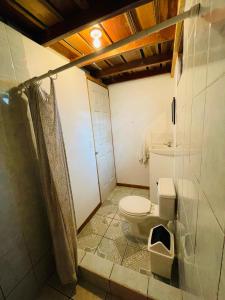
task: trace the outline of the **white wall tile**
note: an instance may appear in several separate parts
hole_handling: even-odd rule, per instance
[[[195,18],[189,18],[185,19],[184,24],[185,24],[184,29],[184,47],[188,38],[189,38],[193,31],[195,26],[195,22],[197,18],[198,17],[193,17]],[[186,11],[192,7],[195,3],[194,4],[192,0],[189,0],[185,1],[185,11]],[[185,47],[184,48],[185,50]]]
[[[205,93],[204,91],[195,98],[193,98],[192,110],[192,114],[191,135],[191,140],[190,159],[191,167],[194,174],[199,181],[200,176],[201,166],[201,162],[202,140],[204,121],[205,98]]]
[[[211,11],[209,16],[207,16],[211,24],[209,44],[208,63],[208,76],[207,83],[208,85],[225,73],[225,36],[224,32],[225,20],[222,14],[225,8],[225,0],[211,0]]]
[[[6,147],[7,143],[7,138],[6,140],[2,124],[0,122],[0,133],[1,137],[0,150],[1,170],[0,175],[0,192],[1,196],[0,207],[0,234],[1,238],[0,249],[0,257],[6,254],[9,250],[13,248],[16,241],[22,237],[22,228],[21,221],[19,213],[17,209],[17,204],[13,196],[13,191],[14,187],[11,183],[10,173],[7,167],[7,162],[6,162],[4,166],[4,161],[10,161],[9,158],[9,154]],[[1,110],[1,104],[0,106],[0,112]],[[7,155],[7,160],[6,157],[6,153]]]
[[[225,298],[225,247],[223,250],[223,260],[221,274],[220,283],[219,285],[218,300],[224,300]]]
[[[175,174],[178,199],[178,211],[177,234],[180,281],[184,300],[217,299],[218,288],[222,258],[222,251],[225,226],[225,137],[225,77],[222,77],[225,71],[224,60],[225,56],[224,27],[225,21],[215,22],[211,19],[222,15],[219,10],[214,11],[215,8],[225,8],[225,0],[201,0],[201,13],[198,18],[190,19],[184,22],[184,56],[183,73],[176,91],[178,102],[177,112],[176,139],[182,144],[183,156],[175,159]],[[225,272],[223,267],[220,281],[219,300],[225,299]],[[186,247],[195,256],[186,258],[182,240],[185,235],[187,242]],[[199,2],[194,0],[186,2],[189,6]],[[194,59],[194,66],[192,69],[192,59]],[[192,50],[195,45],[194,57]],[[185,107],[184,111],[181,106]]]
[[[196,232],[197,214],[198,210],[199,192],[199,185],[194,177],[191,172],[190,167],[185,164],[184,165],[184,175],[183,182],[182,201],[184,208],[185,214],[187,218],[188,227],[188,231],[192,242],[192,246],[195,247]]]
[[[184,259],[184,268],[183,266],[184,271],[182,276],[185,283],[184,287],[183,288],[183,300],[204,300],[202,293],[201,287],[199,279],[198,267],[196,263],[189,262],[188,260]]]
[[[194,300],[198,299],[199,300],[203,300],[202,290],[201,287],[199,279],[199,275],[198,266],[193,255],[194,251],[192,248],[192,244],[186,240],[186,247],[183,258],[182,263],[183,264],[182,268],[183,272],[179,275],[182,276],[182,278],[183,300]]]
[[[22,34],[19,33],[10,27],[6,25],[6,31],[9,44],[9,48],[11,55],[13,63],[16,78],[19,82],[23,82],[29,78],[29,72],[27,68],[27,65],[25,51]]]
[[[8,38],[6,30],[6,26],[2,23],[0,23],[0,55],[1,59],[0,70],[0,80],[15,80],[15,73],[12,58],[8,41]]]
[[[179,213],[178,217],[179,219],[178,223],[179,231],[178,229],[179,237],[178,252],[179,272],[180,286],[183,291],[183,300],[202,299],[202,293],[200,285],[198,271],[198,267],[195,260],[193,242],[187,219],[182,201],[179,201]]]
[[[193,84],[194,58],[194,31],[193,31],[189,39],[187,52],[187,63],[185,72],[186,74],[186,85],[185,92],[183,97],[184,99],[185,113],[184,120],[185,118],[184,129],[184,146],[185,150],[189,149],[190,147],[190,139],[191,125],[191,121],[192,113],[191,115],[192,103],[193,88]]]
[[[4,300],[3,295],[1,290],[1,286],[0,288],[0,300]]]
[[[49,251],[45,256],[41,258],[41,259],[34,268],[34,272],[37,279],[38,283],[41,289],[46,283],[46,282],[55,271],[55,265],[54,256],[52,251]]]
[[[29,258],[27,249],[26,248],[23,240],[19,240],[9,252],[0,258],[0,284],[3,290],[5,296],[9,296],[8,295],[14,288],[23,278],[27,272],[31,269],[31,263]]]
[[[27,300],[35,299],[38,295],[38,287],[37,283],[35,279],[34,273],[31,270],[26,276],[15,288],[10,294],[7,299],[8,300],[16,300],[20,299]]]
[[[196,23],[196,27],[194,43],[195,47],[194,64],[195,65],[194,72],[194,83],[193,88],[194,96],[195,96],[206,87],[207,69],[207,62],[208,54],[207,50],[208,48],[208,44],[209,30],[210,26],[208,21],[201,17],[198,17]],[[200,13],[202,13],[206,10],[208,9],[209,11],[209,1],[207,0],[201,0],[201,8]]]
[[[197,227],[196,250],[196,261],[198,265],[199,270],[200,280],[204,297],[205,300],[211,300],[217,298],[218,286],[219,282],[222,254],[223,249],[224,235],[205,197],[203,193],[200,193]]]
[[[225,158],[225,88],[225,76],[207,89],[205,113],[205,121],[204,130],[203,147],[201,181],[201,186],[209,201],[215,214],[223,229],[225,229]]]
[[[37,192],[40,184],[35,177],[35,170],[31,166],[37,158],[29,158],[32,152],[33,144],[27,137],[26,126],[30,127],[27,123],[27,102],[12,100],[8,106],[0,101],[0,134],[1,138],[0,147],[0,233],[1,237],[0,250],[0,282],[6,293],[10,292],[8,300],[21,299],[26,300],[35,299],[37,288],[44,282],[39,277],[49,270],[48,264],[49,260],[47,256],[51,243],[47,225],[40,207],[41,195]],[[62,128],[64,136],[72,188],[76,195],[73,199],[80,208],[83,204],[83,210],[78,212],[79,219],[77,221],[78,227],[99,202],[99,195],[96,166],[88,98],[86,79],[84,72],[76,68],[64,71],[63,76],[59,76],[56,85],[56,93],[58,97]],[[37,76],[66,63],[66,59],[43,47],[30,40],[1,22],[0,23],[0,90],[11,87],[33,76]],[[30,252],[29,257],[32,261],[37,277],[31,271],[26,277],[29,267],[26,251]],[[21,239],[23,235],[28,248],[24,249],[24,244],[18,246],[17,241]],[[44,88],[49,92],[49,79],[42,82]],[[90,182],[88,191],[91,195],[87,196],[86,181]],[[96,199],[92,194],[92,186],[96,192]],[[33,178],[30,182],[28,177]]]

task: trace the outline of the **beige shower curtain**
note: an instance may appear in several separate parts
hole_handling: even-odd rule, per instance
[[[40,88],[40,84],[35,83],[30,85],[25,88],[25,93],[28,98],[35,135],[37,144],[37,148],[43,192],[45,198],[50,226],[52,237],[57,270],[60,279],[63,284],[74,282],[77,280],[77,233],[73,201],[69,177],[66,157],[61,126],[58,110],[53,79],[50,79],[50,93],[49,95]]]

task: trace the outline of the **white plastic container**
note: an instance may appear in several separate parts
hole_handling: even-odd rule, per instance
[[[151,272],[166,278],[170,279],[171,275],[172,267],[174,259],[174,235],[163,225],[159,225],[154,227],[153,227],[150,232],[148,243],[148,251],[150,251],[151,271]]]

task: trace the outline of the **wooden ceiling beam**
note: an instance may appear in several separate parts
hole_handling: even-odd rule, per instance
[[[126,73],[119,76],[114,77],[105,79],[104,78],[103,83],[107,85],[111,84],[118,83],[131,80],[139,79],[147,77],[154,76],[162,74],[169,73],[170,71],[170,67],[168,66],[164,66],[166,67],[155,69],[157,70],[147,70],[131,73]]]
[[[138,33],[136,32],[141,31],[141,27],[138,20],[136,13],[133,9],[132,11],[127,11],[125,15],[130,29],[132,33],[133,34]]]
[[[147,58],[135,60],[125,64],[124,63],[116,66],[105,69],[105,70],[93,72],[92,75],[97,78],[101,78],[132,70],[143,67],[162,63],[171,61],[172,60],[172,56],[167,54],[165,55],[166,54],[162,55],[152,56]]]
[[[166,20],[167,18],[168,20],[168,15],[169,11],[168,8],[169,4],[168,1],[172,2],[171,1],[173,0],[160,0],[159,3],[160,12],[159,13],[159,22],[162,22]]]
[[[176,16],[177,12],[177,8],[178,2],[180,0],[169,0],[168,3],[168,18],[170,18]]]
[[[23,6],[16,2],[11,0],[6,0],[8,1],[1,0],[0,3],[1,10],[0,11],[2,10],[2,5],[3,7],[3,9],[10,11],[8,12],[12,11],[12,8],[28,20],[28,22],[31,22],[36,26],[41,29],[45,30],[47,26],[42,21],[38,19],[26,9]],[[19,28],[20,26],[20,24],[16,24],[18,25]],[[4,14],[4,11],[3,12]]]
[[[39,0],[39,2],[41,2],[44,6],[61,20],[63,20],[63,16],[62,15],[59,11],[59,10],[55,8],[55,7],[52,3],[47,0]]]
[[[133,34],[137,33],[137,31],[138,31],[135,23],[131,14],[131,11],[129,11],[125,13],[126,18],[131,32]]]
[[[178,56],[180,46],[182,35],[183,26],[183,22],[180,22],[176,24],[175,35],[173,47],[173,54],[171,70],[171,77],[173,78],[175,74],[175,69],[176,63]],[[178,2],[177,15],[183,12],[184,10],[185,4],[185,0],[179,0]]]
[[[53,49],[70,60],[73,60],[79,57],[76,52],[74,52],[63,44],[60,42],[62,41],[58,42],[53,45],[51,45],[52,50]]]
[[[106,86],[102,81],[97,79],[86,73],[85,76],[86,74],[86,79],[94,82],[98,84],[99,85],[104,86],[102,87],[107,88],[107,84]]]
[[[160,0],[154,0],[154,15],[156,24],[160,23]]]
[[[82,56],[82,53],[65,41],[63,40],[58,42],[59,43],[64,46],[64,47],[68,49],[72,52],[78,57]]]
[[[161,17],[159,17],[160,11],[159,0],[154,0],[153,6],[154,10],[153,13],[153,17],[155,24],[158,24],[160,20],[159,18]],[[158,54],[159,53],[158,44],[154,45],[154,46],[156,54]]]
[[[78,65],[78,67],[82,67],[101,60],[108,59],[115,56],[120,55],[123,53],[142,48],[146,46],[149,46],[164,42],[173,40],[174,39],[175,25],[174,25],[152,34],[148,36],[135,41],[131,42],[126,45],[99,55],[99,56],[96,57]]]
[[[63,21],[63,18],[57,12],[54,8],[49,5],[48,5],[40,0],[29,1],[25,0],[7,0],[21,8],[25,10],[28,14],[32,15],[35,19],[39,21],[43,24],[45,25],[45,29],[46,29],[50,26],[52,26],[57,23]]]
[[[52,26],[45,30],[38,36],[37,35],[36,41],[46,46],[50,46],[52,44],[84,29],[89,27],[120,14],[139,6],[148,3],[154,0],[122,0],[118,1],[112,0],[103,1],[99,0],[96,0],[94,7],[91,6],[82,13],[78,12],[69,18]]]
[[[7,24],[18,30],[28,37],[32,39],[43,29],[44,29],[44,26],[42,26],[38,23],[39,24],[35,24],[34,19],[30,17],[30,18],[25,15],[23,10],[22,14],[20,11],[13,8],[8,1],[2,0],[0,0],[0,18]]]

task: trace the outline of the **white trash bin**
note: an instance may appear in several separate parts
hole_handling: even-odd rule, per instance
[[[151,272],[166,278],[170,279],[171,277],[171,272],[174,259],[174,235],[163,225],[160,225],[153,227],[150,232],[148,243],[148,249],[150,252]]]

